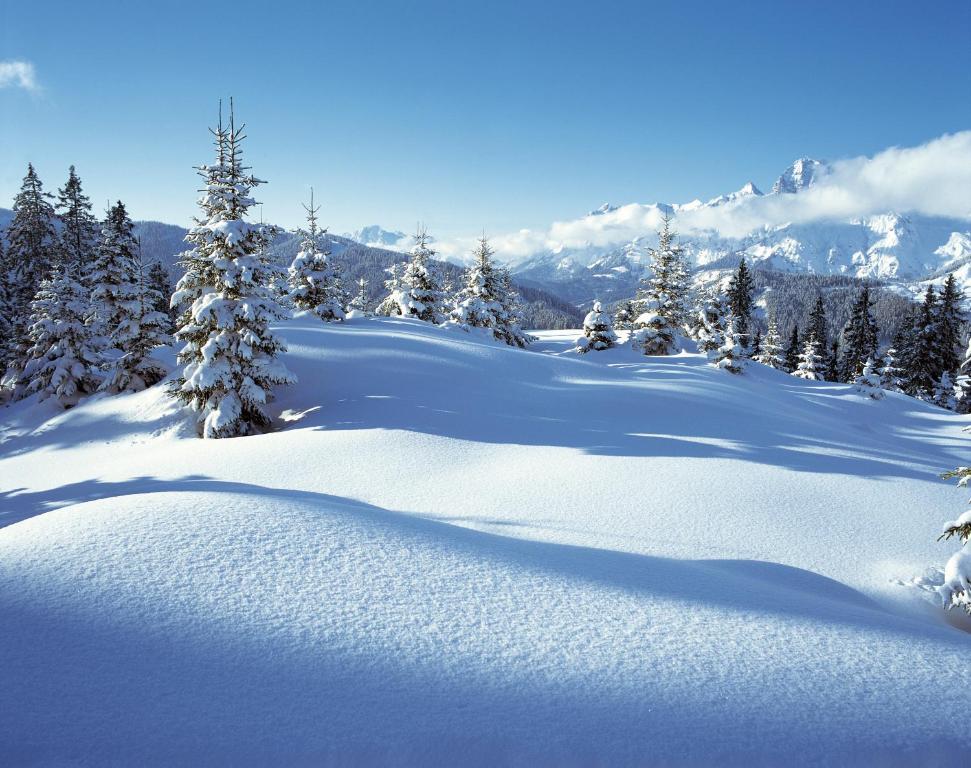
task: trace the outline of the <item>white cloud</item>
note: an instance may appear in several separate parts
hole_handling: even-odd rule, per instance
[[[799,193],[744,198],[734,204],[680,211],[676,217],[676,229],[684,236],[705,232],[738,238],[765,226],[828,220],[842,221],[885,212],[910,213],[971,219],[971,130],[943,136],[916,147],[888,149],[871,157],[860,157],[834,162],[830,171],[814,186]],[[606,246],[628,242],[636,237],[651,234],[659,228],[661,212],[655,205],[635,204],[552,224],[547,230],[522,230],[491,239],[500,258],[517,261],[539,252]],[[464,240],[442,246],[443,252],[460,257],[466,250]]]
[[[20,88],[32,92],[40,91],[40,87],[37,81],[34,67],[32,63],[24,61],[10,60],[0,62],[0,88]]]

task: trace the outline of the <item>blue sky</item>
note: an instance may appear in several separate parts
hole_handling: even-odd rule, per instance
[[[799,155],[834,159],[878,152],[891,145],[910,146],[971,127],[971,3],[957,2],[629,2],[397,2],[235,3],[234,16],[218,15],[201,3],[32,2],[0,0],[0,60],[33,64],[36,88],[9,73],[0,90],[0,205],[8,206],[30,159],[50,189],[61,184],[72,161],[99,208],[109,199],[123,198],[135,217],[186,223],[194,211],[197,183],[191,167],[209,158],[208,133],[219,98],[232,95],[249,130],[248,160],[269,184],[259,190],[267,220],[298,225],[301,202],[314,184],[325,224],[341,232],[373,222],[410,231],[419,218],[440,236],[541,227],[609,202],[685,201],[737,189],[750,178],[764,188]]]

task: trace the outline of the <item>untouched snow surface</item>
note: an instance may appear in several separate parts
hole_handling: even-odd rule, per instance
[[[28,401],[0,412],[0,763],[119,764],[744,764],[956,764],[971,750],[964,717],[971,708],[971,636],[946,623],[939,609],[895,584],[944,561],[954,547],[934,542],[943,521],[957,516],[964,495],[936,475],[967,460],[966,420],[895,394],[875,402],[843,386],[802,381],[753,365],[740,377],[711,369],[696,355],[644,359],[623,347],[581,356],[568,352],[577,332],[545,333],[530,352],[408,320],[361,319],[330,326],[307,317],[279,326],[291,348],[284,361],[301,379],[275,402],[282,430],[263,436],[204,442],[191,436],[186,415],[158,388],[135,395],[93,398],[65,413]]]

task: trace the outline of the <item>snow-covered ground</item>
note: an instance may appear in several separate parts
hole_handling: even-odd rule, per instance
[[[921,592],[897,584],[943,562],[955,546],[934,541],[944,521],[957,517],[966,496],[937,474],[969,460],[965,419],[896,394],[874,402],[844,386],[801,381],[755,365],[738,377],[712,369],[697,355],[645,359],[626,348],[579,356],[567,351],[576,333],[545,333],[529,352],[407,320],[356,319],[339,326],[303,318],[280,325],[299,384],[279,392],[280,432],[210,442],[194,438],[182,410],[158,388],[135,395],[93,398],[66,413],[28,401],[0,411],[0,762],[78,764],[697,764],[956,764],[967,759],[971,743],[964,719],[971,708],[971,635],[949,624]]]

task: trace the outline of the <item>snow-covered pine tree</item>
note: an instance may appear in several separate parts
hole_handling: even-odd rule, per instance
[[[955,410],[962,415],[971,412],[971,340],[970,340],[956,380],[955,389]]]
[[[956,410],[956,406],[957,400],[955,392],[955,385],[950,373],[945,370],[938,381],[935,385],[931,395],[931,401],[940,407],[950,410]]]
[[[825,379],[828,381],[839,381],[840,359],[839,339],[838,336],[833,338],[832,342],[825,360]]]
[[[829,361],[828,359],[829,347],[827,323],[824,300],[818,295],[808,320],[808,333],[816,339],[819,352],[824,358],[824,366],[821,372],[824,378],[828,378]]]
[[[401,315],[437,324],[445,323],[446,315],[446,294],[442,287],[438,267],[431,260],[435,253],[429,243],[430,239],[425,228],[419,225],[414,237],[415,243],[410,260],[406,263],[401,279],[401,288],[397,294]]]
[[[97,251],[99,239],[99,230],[98,223],[92,212],[92,208],[89,198],[83,193],[81,181],[76,173],[75,166],[71,165],[69,169],[69,176],[63,188],[58,190],[57,205],[57,214],[62,224],[60,236],[60,259],[68,268],[77,267],[77,272],[83,284],[87,282],[89,269]]]
[[[897,364],[897,350],[892,346],[886,349],[880,361],[879,365],[880,385],[883,390],[888,391],[900,391],[900,376],[901,372]]]
[[[344,321],[345,313],[341,297],[342,292],[337,272],[328,259],[329,253],[321,244],[320,237],[327,232],[319,228],[317,222],[318,206],[314,207],[313,188],[309,206],[303,205],[307,215],[307,229],[303,231],[303,237],[300,248],[288,270],[289,280],[288,298],[296,310],[310,312],[324,321]]]
[[[802,379],[818,381],[824,380],[824,363],[819,345],[814,335],[810,334],[803,344],[803,349],[800,355],[798,365],[792,375]]]
[[[81,396],[95,392],[101,382],[98,367],[100,360],[90,326],[85,322],[90,310],[87,292],[69,268],[59,267],[51,278],[42,282],[32,302],[28,335],[30,347],[18,384],[18,397],[37,393],[42,400],[52,397],[65,407],[75,406]]]
[[[799,366],[801,350],[799,329],[797,325],[794,325],[790,337],[789,342],[785,350],[784,357],[784,370],[789,373],[793,373]]]
[[[862,371],[863,366],[868,358],[876,355],[878,340],[878,329],[871,313],[872,303],[869,285],[865,283],[862,288],[858,297],[852,308],[850,318],[845,325],[842,333],[841,380],[848,383],[853,382]]]
[[[958,288],[954,273],[949,273],[941,289],[935,321],[935,336],[939,352],[940,375],[947,371],[953,378],[957,373],[962,362],[961,351],[961,331],[965,318],[961,308],[964,293]]]
[[[403,265],[397,264],[393,264],[385,270],[389,276],[384,282],[384,286],[388,293],[375,308],[375,314],[379,316],[399,316],[401,312],[400,304],[398,300],[398,295],[401,290],[401,283],[399,275]]]
[[[583,324],[584,335],[577,340],[576,350],[580,353],[585,353],[592,350],[597,351],[605,350],[615,346],[617,339],[609,313],[603,311],[601,302],[596,301],[591,312],[585,316]]]
[[[493,259],[494,252],[489,245],[487,238],[483,235],[473,253],[474,261],[466,271],[464,287],[456,297],[456,303],[451,315],[452,320],[466,329],[479,328],[489,330],[494,337],[512,346],[524,347],[533,339],[521,329],[516,311],[516,296],[512,291],[508,273],[496,264]]]
[[[937,589],[946,610],[958,605],[971,614],[971,548],[967,545],[971,537],[971,511],[966,511],[955,520],[948,522],[938,540],[948,540],[956,536],[960,541],[963,547],[952,555],[944,567],[944,583]],[[962,466],[942,475],[943,479],[958,478],[958,487],[966,487],[971,479],[971,467]]]
[[[173,291],[170,282],[168,274],[161,262],[155,261],[148,270],[147,279],[147,284],[152,296],[157,297],[152,309],[168,316],[171,318],[170,299]]]
[[[615,328],[630,331],[634,321],[639,313],[637,310],[636,305],[633,299],[628,299],[617,305],[614,317],[614,322]]]
[[[718,368],[737,374],[742,372],[746,356],[744,347],[742,343],[742,336],[739,330],[740,322],[732,315],[728,320],[721,345],[714,353],[711,364]]]
[[[131,284],[135,281],[137,245],[133,230],[133,224],[122,202],[118,202],[108,210],[103,226],[101,243],[88,273],[97,331],[106,338],[111,338],[120,324],[125,313],[120,303],[130,298]]]
[[[109,367],[100,389],[112,393],[138,391],[154,385],[163,379],[168,373],[168,368],[156,358],[152,357],[152,352],[157,348],[168,345],[172,340],[169,335],[170,319],[167,313],[158,309],[162,299],[157,290],[152,287],[149,272],[141,261],[140,247],[133,281],[123,286],[117,295],[118,324],[113,328],[109,343],[123,353]]]
[[[695,332],[698,345],[698,351],[705,354],[711,359],[715,358],[719,349],[724,345],[727,322],[727,302],[724,296],[711,289],[707,289],[699,294],[695,325]]]
[[[253,187],[262,183],[242,164],[241,145],[245,137],[242,127],[236,129],[231,105],[229,130],[217,129],[217,166],[198,169],[207,186],[199,203],[202,213],[185,239],[194,246],[183,260],[188,269],[172,299],[176,304],[192,298],[175,338],[184,343],[177,360],[185,365],[182,376],[174,382],[170,393],[196,411],[201,437],[220,438],[250,434],[267,428],[271,422],[265,407],[275,386],[297,381],[278,358],[286,344],[270,330],[269,323],[285,316],[268,284],[273,274],[265,255],[266,228],[246,222],[245,217],[254,200],[249,196]]]
[[[873,399],[882,399],[884,395],[884,391],[881,385],[881,377],[875,361],[873,357],[869,357],[865,363],[863,369],[853,382],[857,391],[868,396]]]
[[[7,247],[3,274],[0,279],[5,284],[8,321],[7,346],[3,352],[6,368],[2,383],[3,388],[11,387],[19,380],[28,350],[27,330],[31,302],[41,283],[49,274],[54,262],[56,238],[54,226],[54,210],[50,202],[51,195],[45,192],[33,166],[29,164],[20,190],[14,199],[12,220],[7,229]]]
[[[762,333],[760,328],[757,328],[754,336],[750,350],[750,356],[754,357],[760,355],[763,341]]]
[[[350,309],[367,314],[369,304],[367,287],[369,282],[362,276],[356,281],[357,291],[350,303]]]
[[[745,260],[744,255],[740,260],[737,268],[730,282],[727,293],[729,308],[733,316],[736,320],[738,331],[743,342],[743,346],[747,348],[751,341],[750,335],[751,333],[754,284]]]
[[[675,233],[671,231],[671,217],[665,214],[657,248],[650,248],[652,276],[643,282],[636,300],[641,312],[633,324],[633,341],[647,355],[668,355],[677,351],[677,336],[681,331],[684,324],[688,294],[687,276],[688,272],[683,248],[675,243]]]
[[[903,370],[902,388],[907,394],[926,400],[932,400],[934,390],[939,381],[942,370],[941,350],[937,335],[937,318],[939,307],[938,297],[932,286],[928,286],[923,303],[913,316],[912,326],[908,333],[902,334],[902,340],[905,346],[902,353],[901,366]]]
[[[776,369],[785,370],[785,361],[776,319],[775,312],[771,312],[769,316],[767,332],[761,343],[761,348],[759,353],[752,358],[758,362]]]

